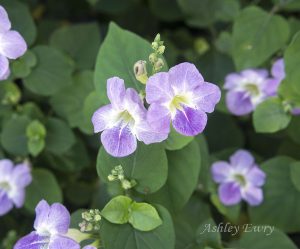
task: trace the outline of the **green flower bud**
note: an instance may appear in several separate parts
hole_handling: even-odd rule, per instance
[[[116,176],[115,176],[111,174],[109,176],[108,174],[108,179],[109,181],[113,181],[117,179]]]
[[[146,84],[146,83],[148,79],[148,77],[146,65],[146,61],[140,60],[136,62],[134,66],[134,72],[136,79],[142,83],[142,84]]]
[[[165,50],[165,46],[163,45],[159,46],[159,47],[157,51],[161,56],[163,54]]]
[[[157,50],[159,46],[158,42],[152,42],[151,47],[152,45],[152,49],[156,51]]]
[[[210,47],[209,43],[205,40],[207,39],[201,38],[197,38],[194,43],[194,45],[196,52],[200,55],[201,55],[208,51]]]
[[[157,60],[158,59],[156,54],[155,53],[151,53],[149,57],[149,60],[153,65]]]
[[[160,58],[156,61],[158,62],[155,62],[154,67],[155,72],[157,72],[161,70],[164,65],[164,61]]]
[[[11,82],[5,82],[0,85],[0,95],[1,103],[4,105],[15,105],[20,101],[21,97],[21,92],[19,88],[15,83]]]

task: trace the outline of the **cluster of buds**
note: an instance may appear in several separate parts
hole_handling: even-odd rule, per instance
[[[159,56],[163,55],[163,54],[165,50],[164,41],[161,41],[160,36],[160,34],[157,34],[154,40],[151,45],[154,52],[150,54],[149,59],[149,60],[153,67],[153,73],[155,73],[161,70],[161,69],[164,65],[164,63],[163,59]]]
[[[92,209],[88,211],[82,213],[82,217],[83,221],[79,224],[80,230],[82,232],[100,231],[100,227],[101,215],[100,210],[96,209]]]
[[[121,165],[118,165],[112,170],[110,175],[108,175],[108,180],[111,181],[119,180],[121,183],[122,188],[125,190],[131,189],[132,188],[137,184],[135,180],[130,180],[126,179],[124,175],[124,171]]]
[[[141,60],[137,61],[134,65],[134,72],[136,79],[142,83],[142,84],[146,84],[146,83],[148,79],[148,77],[146,65],[146,61]]]

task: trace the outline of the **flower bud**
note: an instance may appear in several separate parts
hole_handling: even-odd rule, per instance
[[[165,46],[163,45],[159,46],[159,47],[157,51],[161,56],[163,54],[165,50]]]
[[[158,59],[156,54],[155,53],[151,53],[149,57],[149,60],[153,65],[157,60]]]
[[[151,47],[152,45],[152,49],[156,51],[158,49],[159,45],[157,42],[152,42]]]
[[[156,61],[158,62],[155,62],[154,66],[154,70],[157,72],[161,70],[161,69],[164,65],[164,63],[162,59],[160,58]]]
[[[142,83],[142,84],[146,84],[146,83],[148,79],[146,64],[146,61],[140,60],[136,62],[134,66],[134,72],[136,79]]]

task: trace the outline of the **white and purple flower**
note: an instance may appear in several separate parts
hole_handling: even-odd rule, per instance
[[[64,248],[71,249],[80,249],[79,244],[75,241],[67,237],[66,235],[68,231],[70,223],[70,214],[66,208],[61,204],[55,203],[50,206],[45,200],[41,200],[38,204],[36,208],[36,218],[34,224],[34,231],[27,235],[22,238],[15,244],[14,249],[60,249]]]
[[[227,76],[225,80],[224,88],[228,91],[226,95],[226,105],[230,112],[238,116],[246,115],[252,112],[256,107],[259,104],[269,97],[275,95],[277,90],[276,82],[270,81],[268,77],[268,71],[261,69],[249,69],[236,73],[232,73]]]
[[[22,207],[24,203],[25,199],[25,188],[30,184],[32,180],[31,172],[29,165],[25,163],[19,164],[15,166],[11,160],[6,159],[2,159],[0,162],[0,216],[1,216],[7,213],[12,209],[14,205],[18,208]]]
[[[202,132],[206,126],[207,120],[207,113],[213,112],[216,104],[220,101],[221,93],[219,87],[213,84],[205,82],[201,74],[193,64],[189,63],[182,63],[173,67],[167,72],[161,72],[154,75],[149,78],[146,87],[146,99],[150,106],[148,110],[147,118],[149,125],[155,130],[167,134],[170,132],[170,125],[171,121],[174,128],[177,132],[186,136],[193,136]]]
[[[146,144],[161,142],[167,138],[167,134],[153,131],[148,124],[146,118],[147,111],[138,93],[132,88],[125,89],[124,81],[118,77],[114,77],[107,80],[107,94],[111,103],[100,108],[95,112],[92,118],[95,133],[102,132],[101,139],[102,144],[107,152],[113,156],[118,157],[124,157],[134,152],[137,147],[137,140],[144,142]]]
[[[11,30],[11,24],[7,13],[5,9],[0,5],[0,80],[4,80],[7,79],[10,73],[9,64],[9,59],[16,59],[21,56],[26,52],[27,48],[26,42],[25,41],[21,35],[16,31]]]
[[[247,151],[243,150],[239,150],[230,157],[230,162],[222,161],[215,162],[212,166],[211,170],[213,178],[216,183],[220,184],[218,190],[219,197],[221,201],[224,205],[234,205],[239,203],[242,199],[246,201],[249,205],[254,206],[261,204],[263,200],[263,192],[261,188],[264,185],[266,176],[264,172],[256,165],[253,156]]]

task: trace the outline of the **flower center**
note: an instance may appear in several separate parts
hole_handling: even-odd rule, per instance
[[[246,180],[244,176],[240,174],[236,174],[234,177],[234,178],[241,186],[245,186],[246,184]]]
[[[11,189],[10,184],[8,182],[4,181],[5,182],[0,182],[0,189],[4,190],[5,192],[9,192]]]
[[[248,83],[245,85],[245,89],[249,92],[250,92],[251,95],[255,96],[259,95],[259,89],[257,85],[252,83]]]
[[[130,124],[134,124],[135,121],[132,115],[126,110],[120,113],[118,118],[124,123],[124,125]]]
[[[169,104],[169,110],[170,108],[171,112],[175,112],[178,108],[178,110],[182,110],[182,104],[184,104],[188,105],[189,101],[188,102],[188,97],[183,95],[175,95],[172,100]]]

